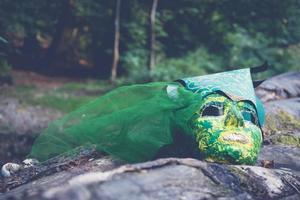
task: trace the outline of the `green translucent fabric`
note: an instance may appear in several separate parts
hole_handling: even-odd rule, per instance
[[[48,128],[44,130],[36,140],[29,156],[42,161],[70,150],[76,147],[91,144],[96,145],[98,150],[105,152],[115,157],[128,162],[141,162],[153,159],[157,152],[163,147],[172,144],[174,139],[174,134],[179,132],[191,138],[196,138],[195,132],[190,124],[191,120],[203,105],[204,97],[210,94],[220,91],[224,93],[234,101],[245,100],[252,102],[256,110],[261,126],[263,121],[263,108],[260,102],[256,100],[250,74],[249,69],[245,69],[205,76],[183,79],[185,86],[175,82],[170,83],[166,82],[161,82],[121,87],[110,92],[68,114],[64,117],[51,123]],[[224,126],[220,124],[217,126]]]
[[[178,98],[174,99],[169,97],[166,91],[167,83],[149,83],[151,84],[136,85],[123,87],[116,89],[109,93],[70,113],[61,119],[51,123],[47,129],[38,137],[33,146],[29,156],[36,158],[42,161],[54,156],[70,150],[76,147],[88,144],[96,144],[98,150],[106,152],[116,157],[129,162],[137,162],[149,160],[153,157],[160,147],[172,143],[172,129],[177,126],[186,126],[189,118],[190,119],[201,99],[199,95],[186,90],[181,85],[178,89]],[[175,117],[176,113],[180,113],[180,116]],[[188,129],[186,127],[181,128]]]

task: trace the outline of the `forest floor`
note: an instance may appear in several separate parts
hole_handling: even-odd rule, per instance
[[[38,74],[33,72],[23,71],[12,71],[12,76],[14,84],[10,86],[6,86],[1,88],[1,96],[6,96],[15,97],[30,105],[40,105],[46,107],[57,109],[63,112],[68,112],[104,93],[112,89],[114,87],[106,81],[102,81],[93,79],[65,78],[67,77],[51,77]]]
[[[106,81],[91,79],[84,79],[60,77],[50,77],[27,71],[22,71],[18,70],[11,73],[13,81],[13,85],[4,85],[0,86],[0,132],[1,136],[0,147],[0,165],[9,161],[18,161],[24,158],[28,153],[36,135],[47,126],[49,122],[60,117],[65,113],[67,113],[107,92],[114,87]]]

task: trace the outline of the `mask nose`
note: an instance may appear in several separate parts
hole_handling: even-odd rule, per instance
[[[226,125],[224,126],[238,127],[242,127],[244,126],[244,122],[242,114],[238,111],[236,107],[231,107],[227,114],[225,118],[224,124]]]

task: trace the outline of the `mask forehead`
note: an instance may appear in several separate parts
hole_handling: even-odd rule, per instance
[[[205,97],[202,104],[205,106],[207,104],[211,102],[226,102],[230,100],[226,97],[216,93],[213,93]]]
[[[263,126],[264,122],[264,109],[262,104],[259,99],[255,95],[255,93],[251,76],[250,69],[246,68],[242,69],[225,72],[207,75],[201,76],[191,77],[182,79],[179,81],[184,83],[186,89],[191,91],[195,93],[199,93],[203,97],[216,92],[220,91],[226,94],[230,98],[235,101],[250,101],[254,106],[257,112],[260,126]]]
[[[232,99],[236,101],[245,100],[251,101],[256,107],[256,99],[253,86],[249,67],[245,69],[235,70],[231,71],[202,76],[191,77],[182,79],[185,84],[187,89],[201,94],[201,96],[205,96],[212,93],[219,91],[223,92]]]

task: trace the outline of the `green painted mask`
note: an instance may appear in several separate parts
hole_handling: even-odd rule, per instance
[[[204,76],[189,78],[182,80],[187,90],[200,94],[199,107],[189,122],[189,127],[191,131],[196,139],[200,153],[208,161],[213,161],[225,163],[244,164],[252,164],[256,161],[262,142],[262,135],[261,126],[263,122],[263,109],[260,103],[255,96],[249,69],[243,69],[234,71]]]
[[[243,163],[247,164],[251,164],[255,162],[261,146],[262,138],[261,128],[259,128],[257,116],[254,106],[247,102],[241,101],[233,101],[223,95],[217,94],[210,94],[204,98],[203,104],[197,113],[193,117],[190,122],[191,129],[192,129],[197,141],[199,149],[204,158],[209,161],[214,161],[226,163],[232,163],[239,164]]]

